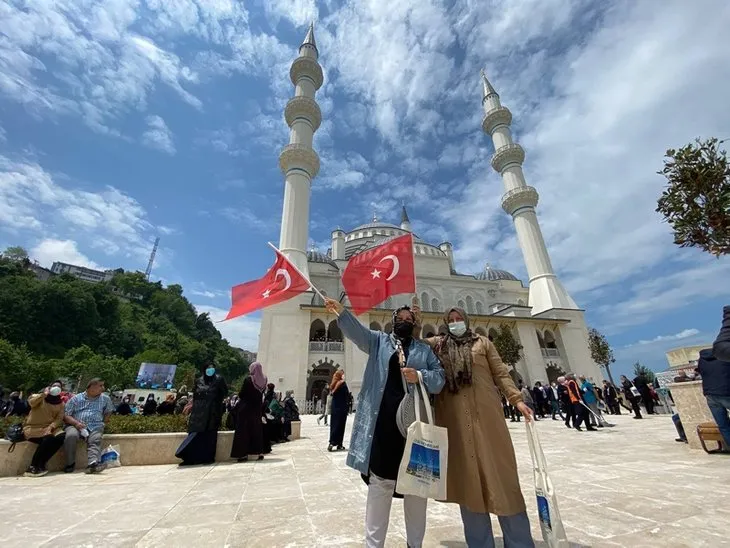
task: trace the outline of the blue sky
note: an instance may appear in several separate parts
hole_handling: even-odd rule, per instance
[[[320,1],[73,0],[40,2],[0,1],[0,215],[0,246],[22,244],[47,267],[55,260],[106,267],[144,269],[155,235],[162,238],[153,278],[183,285],[191,302],[217,319],[225,314],[230,286],[261,275],[274,259],[264,242],[277,241],[284,183],[276,158],[289,137],[282,110],[293,91],[287,73],[310,20],[314,20],[325,82],[317,97],[325,117],[314,141],[323,167],[313,185],[310,238],[324,252],[333,227],[350,228],[373,217],[396,222],[401,202],[406,199],[416,233],[431,242],[453,241],[459,271],[476,273],[488,262],[527,278],[512,224],[500,207],[501,179],[490,167],[491,142],[481,131],[480,67],[484,68],[514,117],[514,137],[526,148],[525,177],[542,195],[537,210],[554,265],[574,299],[586,309],[589,322],[607,334],[617,353],[616,371],[625,372],[636,359],[663,370],[667,348],[712,341],[730,292],[730,262],[673,246],[670,231],[653,210],[664,181],[657,174],[665,150],[701,136],[730,137],[730,36],[730,5],[712,0],[664,2],[659,10],[652,3],[525,0],[441,2],[418,0]],[[233,344],[255,349],[259,318],[253,316],[219,325]]]

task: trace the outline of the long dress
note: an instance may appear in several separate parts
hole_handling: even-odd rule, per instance
[[[260,455],[264,453],[264,446],[262,416],[262,393],[254,385],[249,376],[244,381],[239,394],[239,400],[234,411],[236,412],[235,431],[231,452],[231,458],[245,458],[249,455]]]
[[[346,423],[348,414],[349,396],[349,390],[345,381],[335,392],[330,395],[331,403],[330,434],[329,444],[336,447],[343,446]]]
[[[204,376],[198,379],[195,386],[193,404],[188,424],[188,435],[176,452],[176,457],[183,460],[182,465],[209,464],[215,461],[218,432],[221,424],[224,408],[223,400],[227,395],[228,390],[225,380],[217,374],[212,377]]]

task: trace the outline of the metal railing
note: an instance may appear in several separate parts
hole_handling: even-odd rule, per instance
[[[560,354],[558,349],[552,348],[541,348],[542,355],[545,357],[560,357]]]
[[[340,341],[309,341],[309,352],[344,352],[344,342]]]

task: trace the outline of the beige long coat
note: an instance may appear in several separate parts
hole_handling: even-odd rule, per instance
[[[526,507],[520,487],[514,450],[503,412],[499,388],[512,405],[522,401],[521,394],[514,384],[494,345],[485,337],[481,336],[472,346],[473,367],[471,385],[462,386],[456,394],[451,393],[446,386],[435,400],[435,423],[448,429],[449,443],[447,491],[447,502],[459,503],[473,512],[510,516],[525,511]],[[433,347],[439,342],[440,336],[423,340]]]

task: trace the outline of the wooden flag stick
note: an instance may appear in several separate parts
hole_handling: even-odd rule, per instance
[[[312,283],[308,276],[301,272],[295,264],[287,259],[283,254],[275,245],[270,242],[267,242],[269,246],[275,250],[279,254],[281,254],[293,269],[309,284],[311,289],[324,301],[326,298]]]

